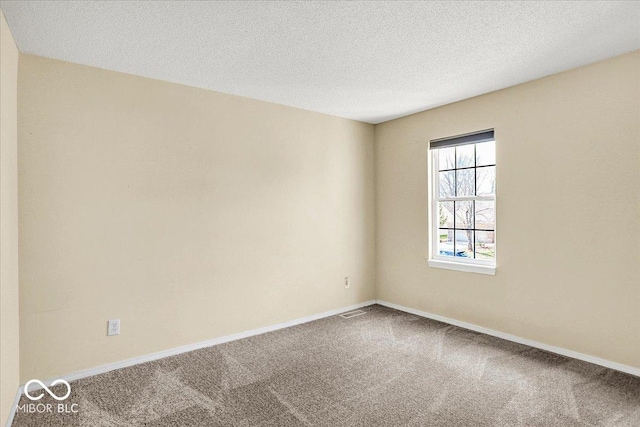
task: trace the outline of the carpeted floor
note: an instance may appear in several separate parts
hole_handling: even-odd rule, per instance
[[[16,414],[14,426],[381,426],[640,426],[640,378],[383,307],[375,305],[365,308],[366,314],[349,319],[337,316],[72,382],[72,395],[64,402],[78,404],[78,414]],[[52,389],[61,395],[67,390],[63,385]],[[47,395],[39,403],[58,403]],[[30,403],[23,395],[20,404]]]

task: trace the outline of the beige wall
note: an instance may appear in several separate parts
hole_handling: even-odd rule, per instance
[[[373,126],[282,106],[129,75],[22,54],[19,72],[19,188],[20,192],[21,380],[47,378],[128,358],[311,315],[373,299],[375,219]],[[112,318],[122,319],[121,336],[106,337],[106,321]],[[351,289],[344,289],[344,276],[351,276]]]
[[[373,126],[273,104],[22,54],[19,81],[20,295],[21,380],[52,377],[98,365],[289,320],[377,298],[640,368],[640,143],[640,52],[635,53],[379,125]],[[498,168],[498,275],[488,276],[429,268],[426,261],[427,229],[427,140],[490,127],[496,128]],[[122,335],[106,337],[106,320],[121,318]],[[342,287],[345,275],[351,276],[351,290]]]
[[[382,124],[376,127],[377,298],[387,301],[640,368],[640,51],[532,82]],[[425,255],[429,234],[427,220],[427,140],[495,127],[497,144],[497,275],[491,276],[429,268]]]
[[[19,54],[4,16],[0,10],[0,246],[0,425],[4,425],[19,386],[19,330],[18,297],[18,183],[17,160],[17,79]]]

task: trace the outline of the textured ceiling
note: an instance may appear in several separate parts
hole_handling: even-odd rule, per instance
[[[23,52],[254,98],[368,122],[376,123],[517,84],[640,48],[640,2],[231,2],[145,1],[131,2],[101,1],[0,1],[19,49]]]

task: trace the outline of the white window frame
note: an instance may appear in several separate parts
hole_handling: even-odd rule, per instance
[[[428,167],[430,171],[429,200],[429,231],[430,235],[428,253],[428,263],[430,267],[491,275],[495,275],[496,271],[497,249],[497,213],[495,218],[496,224],[494,230],[494,253],[495,255],[493,260],[482,260],[440,255],[438,252],[439,228],[439,223],[438,202],[443,201],[465,201],[469,200],[482,201],[496,201],[497,195],[497,187],[492,196],[460,196],[441,198],[439,194],[439,169],[438,171],[439,149],[429,149],[428,154]]]

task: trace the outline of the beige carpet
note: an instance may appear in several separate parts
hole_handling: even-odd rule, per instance
[[[366,314],[350,319],[337,316],[72,382],[72,393],[65,403],[78,403],[78,414],[16,414],[13,426],[421,426],[640,426],[640,378],[375,305],[365,308]],[[47,395],[40,403],[57,403]],[[53,390],[64,395],[64,386]],[[29,403],[23,395],[20,404]]]

